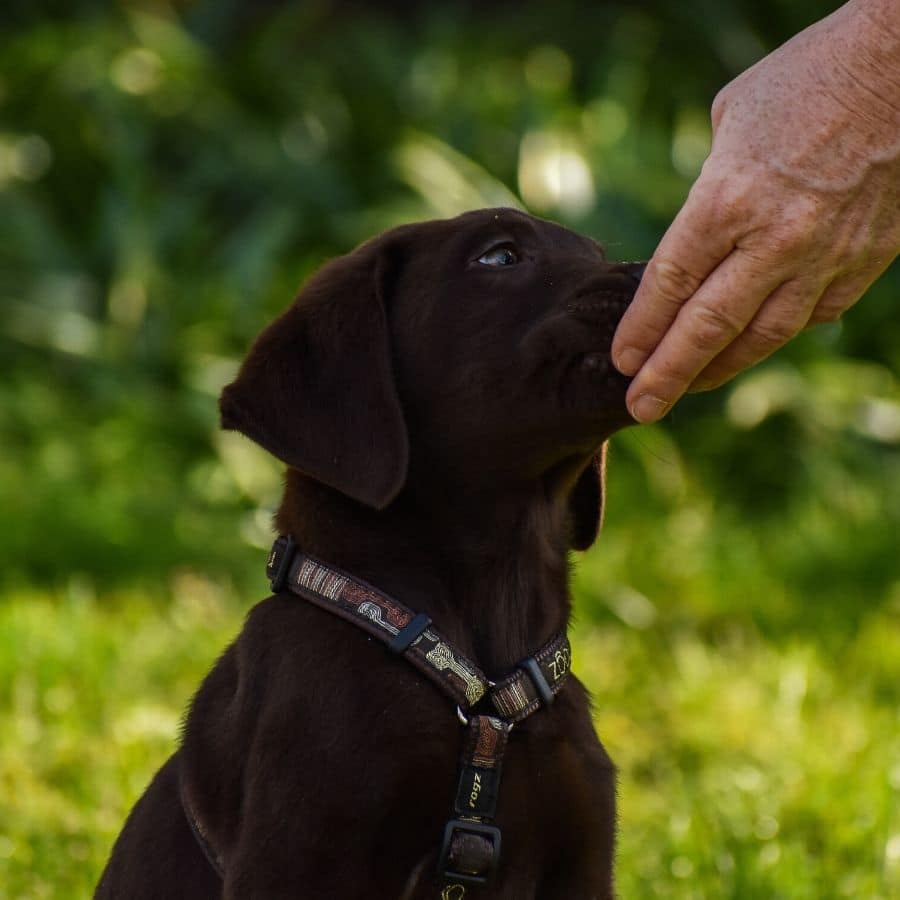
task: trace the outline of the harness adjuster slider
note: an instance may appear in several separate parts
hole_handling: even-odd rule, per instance
[[[423,613],[419,613],[391,639],[388,645],[389,649],[394,653],[401,654],[405,652],[411,644],[415,642],[421,635],[432,623],[431,618]]]
[[[283,591],[286,586],[292,563],[297,549],[297,545],[293,537],[288,535],[278,539],[273,546],[267,566],[267,572],[270,576],[271,592],[276,593]]]
[[[495,877],[500,857],[501,833],[498,827],[464,819],[453,819],[448,822],[445,828],[442,846],[438,861],[438,875],[446,880],[475,885],[489,885]],[[485,871],[481,872],[450,870],[447,866],[455,863],[450,859],[453,848],[453,839],[460,834],[473,836],[485,839],[490,845],[490,857]]]
[[[518,665],[530,678],[541,701],[544,706],[548,706],[553,703],[555,695],[538,663],[534,657],[528,657]]]

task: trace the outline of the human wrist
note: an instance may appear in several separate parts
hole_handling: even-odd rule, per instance
[[[852,0],[836,13],[846,13],[849,18],[846,29],[848,45],[857,55],[867,74],[875,78],[883,91],[883,98],[900,113],[900,0]]]
[[[900,0],[852,0],[847,5],[865,16],[879,28],[883,30],[886,45],[893,41],[893,47],[895,51],[900,50]]]
[[[900,166],[900,34],[900,0],[852,0],[812,28],[821,28],[816,40],[823,55],[819,56],[817,77],[826,95],[842,110],[851,131],[846,133],[845,146],[863,154],[869,162],[886,164],[895,176]]]

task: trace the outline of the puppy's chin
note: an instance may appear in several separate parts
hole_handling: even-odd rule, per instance
[[[626,405],[626,395],[631,379],[618,372],[613,366],[609,350],[593,350],[575,354],[567,364],[562,374],[559,396],[560,405],[566,419],[573,418],[588,426],[593,425],[598,429],[598,436],[605,438],[614,431],[634,423]]]
[[[561,372],[560,398],[563,408],[578,415],[584,414],[599,427],[614,431],[634,422],[626,407],[626,393],[631,379],[619,373],[612,363],[611,350],[616,327],[631,299],[631,293],[620,296],[603,296],[599,301],[589,297],[569,303],[567,307],[568,320],[563,327],[569,350]]]

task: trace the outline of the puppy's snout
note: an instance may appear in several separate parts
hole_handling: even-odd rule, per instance
[[[647,261],[641,262],[628,262],[623,264],[626,270],[626,273],[639,284],[647,267]]]
[[[625,262],[614,265],[611,270],[611,274],[624,274],[634,281],[635,285],[639,284],[647,267],[647,261],[639,262]]]
[[[609,265],[599,277],[595,276],[580,286],[571,300],[567,304],[567,312],[577,318],[594,323],[604,323],[611,326],[616,324],[633,298],[647,265],[647,262],[623,262]]]

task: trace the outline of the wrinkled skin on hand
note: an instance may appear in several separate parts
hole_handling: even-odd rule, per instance
[[[619,326],[613,346],[613,361],[625,375],[636,374],[628,393],[628,406],[634,418],[645,422],[660,419],[686,390],[710,390],[771,353],[809,325],[834,321],[859,298],[900,252],[900,0],[855,0],[799,34],[727,85],[716,97],[712,109],[712,150],[680,213],[666,233],[650,263],[637,296]]]

